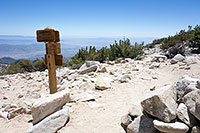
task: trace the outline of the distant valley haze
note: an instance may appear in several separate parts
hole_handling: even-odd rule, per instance
[[[34,60],[38,58],[44,57],[45,52],[45,43],[38,43],[35,36],[28,36],[10,35],[0,35],[0,58],[5,57],[10,57],[16,59],[29,59]],[[77,52],[79,48],[84,48],[87,46],[94,46],[98,49],[104,46],[108,46],[108,48],[110,44],[114,43],[115,40],[119,40],[125,38],[123,37],[111,37],[87,38],[81,38],[73,37],[69,38],[65,37],[66,38],[61,38],[61,52],[64,57],[71,57]],[[142,43],[140,42],[149,43],[156,38],[142,38],[137,37],[129,39],[133,42],[131,43],[137,42]]]

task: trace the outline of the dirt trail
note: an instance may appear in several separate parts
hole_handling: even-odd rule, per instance
[[[156,85],[156,89],[166,84],[173,84],[185,75],[192,76],[190,77],[200,78],[200,60],[198,60],[197,64],[192,64],[190,70],[179,69],[177,64],[173,65],[168,62],[162,63],[160,67],[155,69],[149,69],[149,66],[141,63],[137,65],[140,71],[132,71],[130,66],[126,69],[131,71],[131,77],[132,79],[127,83],[112,83],[112,88],[103,91],[95,90],[89,90],[96,97],[95,101],[87,102],[81,102],[73,103],[70,108],[70,121],[62,129],[57,132],[62,133],[120,133],[124,133],[124,131],[120,125],[121,117],[126,114],[133,104],[139,104],[141,100],[151,93],[150,88],[152,85]],[[0,118],[0,124],[1,128],[0,133],[22,133],[27,131],[31,126],[32,128],[32,123],[27,121],[32,120],[31,115],[24,114],[16,117],[10,120],[7,120]],[[112,66],[111,64],[109,70],[119,68],[117,69],[122,70],[125,68],[126,64],[124,65]],[[21,91],[18,88],[18,92],[10,93],[12,92],[6,94],[10,97],[16,97],[16,94]],[[25,92],[30,88],[26,88],[22,90]],[[90,107],[93,105],[99,107]],[[43,95],[47,93],[46,90]],[[15,103],[15,101],[12,102]]]

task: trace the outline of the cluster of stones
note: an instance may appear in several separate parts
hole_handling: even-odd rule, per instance
[[[152,132],[152,133],[156,132],[171,133],[184,133],[188,132],[195,133],[200,133],[200,80],[193,78],[189,77],[185,77],[184,79],[178,81],[175,86],[171,85],[167,85],[161,88],[154,91],[152,95],[145,99],[141,103],[142,109],[136,106],[132,107],[126,115],[121,118],[121,124],[125,131],[129,133],[148,133]]]

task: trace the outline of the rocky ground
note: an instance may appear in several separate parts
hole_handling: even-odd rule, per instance
[[[55,109],[43,116],[50,116],[46,118],[37,124],[33,114],[35,113],[38,119],[37,109],[42,105],[47,106],[47,104],[57,100],[45,100],[46,96],[49,96],[48,79],[48,75],[47,71],[0,76],[0,125],[1,127],[0,132],[5,133],[11,133],[34,132],[41,124],[52,125],[46,122],[51,119],[51,114],[66,118],[70,118],[62,121],[67,125],[60,124],[60,128],[56,129],[60,133],[64,133],[68,132],[73,133],[115,133],[117,132],[124,133],[127,126],[123,130],[121,117],[129,112],[130,108],[136,106],[140,109],[145,108],[139,104],[165,85],[175,86],[178,81],[186,77],[190,77],[200,79],[200,55],[196,54],[190,55],[185,57],[178,55],[171,60],[160,54],[158,50],[153,51],[155,52],[147,52],[143,60],[137,61],[130,59],[119,59],[115,61],[102,64],[95,62],[88,62],[82,66],[79,70],[70,70],[67,68],[57,69],[57,75],[58,89],[62,94],[66,93],[71,95],[60,96],[66,99],[61,101],[65,104],[62,108],[67,109],[58,111]],[[155,129],[160,129],[159,125],[163,121],[154,121],[154,124],[159,127]],[[146,113],[147,112],[154,117],[158,116],[154,114],[146,108]],[[57,103],[49,105],[51,108],[59,106]],[[131,118],[127,125],[128,125],[135,119]],[[50,109],[43,109],[43,112],[48,112]],[[62,115],[63,111],[65,113],[70,113],[67,115]],[[134,132],[131,127],[128,132]],[[36,107],[36,102],[39,102]],[[35,120],[36,125],[33,124]],[[54,98],[59,96],[54,96]],[[158,120],[163,120],[159,118]]]
[[[0,62],[0,73],[6,72],[6,71],[9,66],[8,64],[1,64]]]

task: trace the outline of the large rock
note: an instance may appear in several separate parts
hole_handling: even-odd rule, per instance
[[[153,122],[155,128],[162,132],[169,133],[186,133],[189,129],[189,127],[185,124],[180,122],[170,123],[166,123],[161,121],[155,120]]]
[[[191,133],[200,133],[200,127],[198,126],[194,126],[192,129]]]
[[[192,114],[199,120],[200,120],[200,105],[199,107],[200,103],[200,90],[195,90],[197,91],[193,91],[187,94],[183,97],[183,100],[185,104],[191,113]]]
[[[79,69],[79,73],[82,74],[86,74],[87,73],[96,71],[100,65],[100,62],[98,61],[86,61]]]
[[[170,62],[171,64],[175,64],[175,63],[183,61],[185,58],[185,57],[180,54],[178,54],[172,58]]]
[[[199,79],[188,77],[183,78],[185,79],[180,80],[176,83],[177,97],[180,99],[181,98],[188,93],[192,91],[197,90],[198,85],[198,81],[200,81]]]
[[[168,85],[156,90],[153,96],[150,97],[142,101],[141,104],[143,108],[143,110],[147,112],[149,114],[162,120],[166,122],[170,122],[172,120],[176,118],[176,110],[177,106],[176,101],[176,91],[174,87],[169,85]]]
[[[111,81],[109,78],[100,76],[99,78],[98,76],[96,83],[95,84],[95,88],[99,90],[105,90],[111,88],[110,80]]]
[[[79,74],[84,74],[92,72],[95,72],[98,68],[98,66],[96,65],[92,66],[91,66],[84,69],[79,69]]]
[[[141,116],[140,116],[134,119],[135,120],[131,122],[127,127],[127,133],[153,133],[157,130],[153,127],[153,120],[149,118],[144,115],[143,115]]]
[[[190,113],[187,108],[185,104],[181,103],[180,103],[177,109],[177,116],[180,120],[186,124],[191,127],[195,125],[197,122],[194,116],[190,114]]]
[[[26,133],[54,133],[56,132],[61,128],[68,122],[69,118],[69,112],[67,108],[65,108],[61,110],[56,112],[57,113],[52,114],[34,126],[29,129],[28,129]]]
[[[70,96],[69,91],[65,90],[58,92],[54,94],[52,94],[47,97],[42,98],[37,100],[33,105],[31,109],[31,111],[33,119],[33,124],[35,124],[42,120],[43,119],[47,116],[55,112],[60,108],[66,103],[70,101]]]

